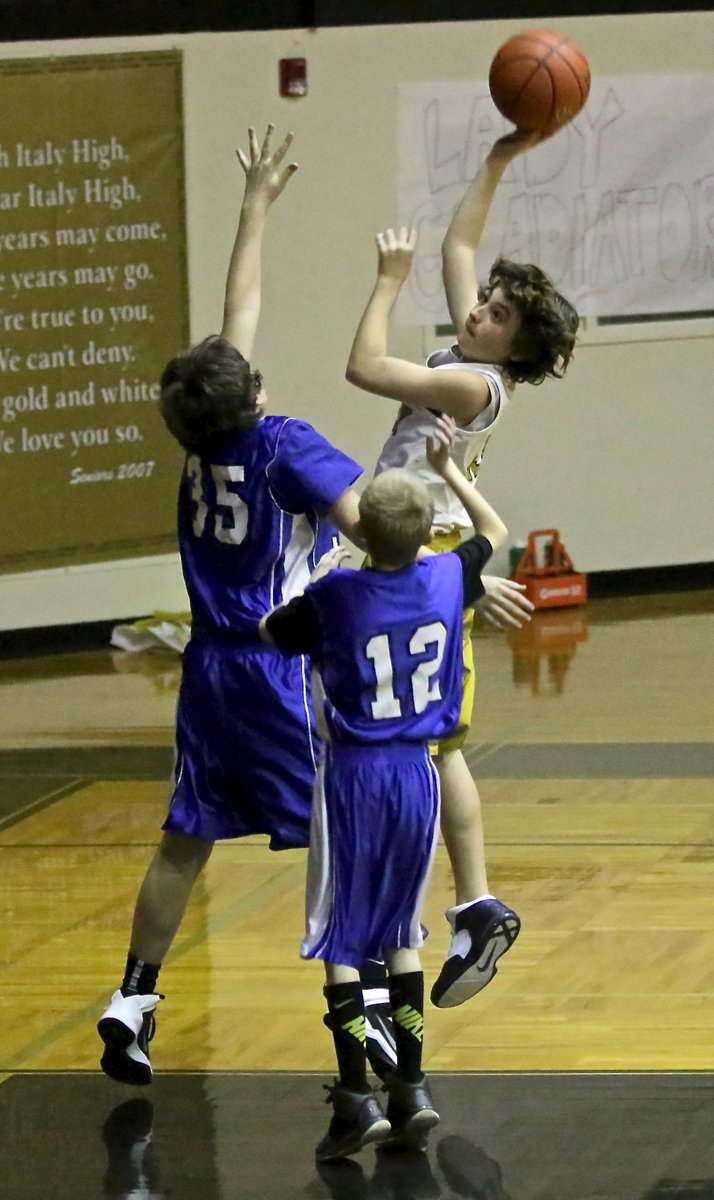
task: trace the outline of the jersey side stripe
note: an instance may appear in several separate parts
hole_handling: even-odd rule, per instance
[[[302,697],[305,720],[305,730],[310,750],[310,754],[314,769],[317,771],[319,754],[317,745],[313,734],[311,718],[311,687],[309,673],[309,665],[306,656],[301,656]]]
[[[303,592],[309,580],[311,569],[311,556],[315,546],[316,534],[306,514],[292,515],[292,526],[290,536],[284,554],[283,599],[288,600]]]

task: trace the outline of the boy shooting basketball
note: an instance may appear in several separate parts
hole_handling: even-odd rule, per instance
[[[478,288],[474,257],[497,186],[510,160],[537,143],[540,135],[516,132],[497,140],[456,209],[442,245],[443,279],[449,311],[457,333],[454,347],[431,355],[426,367],[387,355],[388,320],[410,268],[416,238],[413,230],[378,235],[378,277],[356,333],[346,372],[348,380],[365,390],[396,400],[402,405],[394,430],[384,446],[376,472],[399,466],[417,474],[430,490],[435,504],[433,550],[440,552],[456,548],[471,520],[460,495],[453,497],[427,459],[426,444],[439,413],[449,414],[458,425],[451,454],[462,475],[474,480],[487,442],[518,382],[540,383],[548,376],[561,377],[571,357],[578,324],[577,313],[538,267],[498,259],[485,286]],[[442,831],[455,876],[456,904],[446,912],[453,934],[450,954],[430,994],[436,1006],[447,1007],[463,1002],[490,982],[499,959],[519,933],[520,918],[488,892],[479,795],[461,751],[471,720],[473,703],[472,612],[466,613],[464,627],[464,700],[457,735],[441,743],[435,756],[442,787]],[[513,583],[508,598],[516,624],[530,606]]]
[[[419,555],[431,532],[434,504],[428,488],[410,472],[394,469],[376,476],[359,501],[359,532],[372,562],[365,570],[335,570],[346,551],[333,551],[319,567],[305,593],[263,618],[260,634],[286,654],[308,654],[321,677],[328,734],[315,788],[308,864],[307,927],[301,955],[325,962],[327,1023],[333,1035],[340,1076],[329,1090],[334,1112],[330,1126],[315,1154],[322,1161],[351,1155],[367,1143],[387,1140],[400,1145],[421,1145],[424,1134],[439,1121],[421,1068],[424,988],[418,950],[423,939],[419,916],[438,828],[439,784],[427,743],[451,735],[459,720],[462,686],[462,611],[482,595],[481,568],[508,533],[500,519],[457,469],[448,453],[457,426],[449,417],[437,417],[429,434],[427,456],[432,471],[462,502],[477,533],[452,553]],[[388,1099],[386,1118],[367,1082],[364,1003],[358,967],[367,958],[386,958],[397,1055],[396,1069],[384,1078]]]

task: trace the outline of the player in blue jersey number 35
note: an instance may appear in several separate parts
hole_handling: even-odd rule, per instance
[[[304,422],[290,417],[266,415],[263,382],[250,365],[260,309],[262,241],[266,215],[297,167],[284,161],[292,139],[291,134],[272,152],[270,126],[262,146],[251,129],[249,153],[238,152],[245,175],[245,192],[228,273],[222,331],[169,362],[161,379],[161,408],[167,426],[187,452],[178,499],[178,532],[183,571],[192,611],[192,635],[184,654],[176,724],[176,768],[164,834],[139,891],[123,980],[97,1025],[104,1045],[101,1067],[111,1077],[127,1084],[149,1084],[152,1076],[148,1042],[153,1035],[159,970],[179,926],[193,886],[217,840],[267,833],[273,850],[307,846],[318,743],[310,701],[306,659],[283,659],[259,641],[258,624],[264,614],[302,590],[319,558],[336,543],[338,530],[354,537],[358,498],[351,486],[362,468]]]

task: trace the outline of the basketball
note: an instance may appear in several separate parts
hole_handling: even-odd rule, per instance
[[[550,135],[573,119],[586,103],[590,87],[590,72],[587,60],[577,45],[562,34],[545,30],[532,30],[516,35],[503,44],[494,58],[489,71],[489,86],[492,98],[499,111],[522,131]]]

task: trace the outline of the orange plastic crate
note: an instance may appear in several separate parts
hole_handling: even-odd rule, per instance
[[[513,574],[515,580],[525,585],[527,596],[537,609],[578,605],[587,603],[587,575],[575,571],[571,560],[560,538],[558,529],[532,531],[529,535],[528,542]],[[548,561],[541,565],[537,565],[537,538],[550,538]]]

